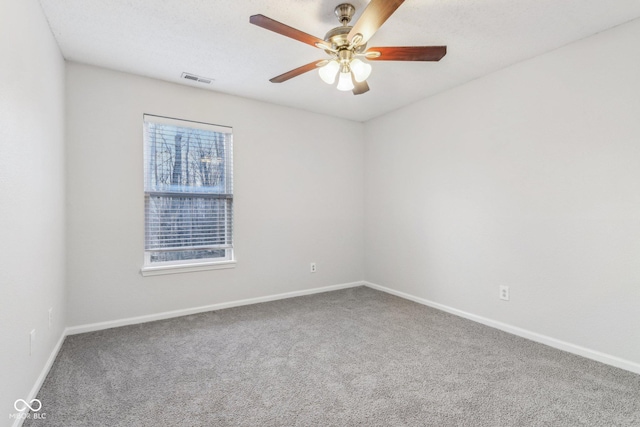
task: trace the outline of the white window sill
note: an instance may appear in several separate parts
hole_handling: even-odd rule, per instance
[[[170,274],[183,273],[201,271],[223,269],[236,268],[236,260],[228,260],[226,261],[219,261],[188,264],[174,265],[152,266],[145,266],[140,269],[142,276],[150,276]]]

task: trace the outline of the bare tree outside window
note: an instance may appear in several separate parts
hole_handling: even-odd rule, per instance
[[[147,264],[162,263],[176,263],[193,260],[218,260],[231,258],[233,213],[232,170],[232,140],[231,129],[172,119],[159,118],[145,115],[145,251]]]

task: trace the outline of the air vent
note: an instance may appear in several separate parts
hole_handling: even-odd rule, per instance
[[[189,73],[184,72],[181,76],[182,78],[200,83],[207,84],[211,84],[214,79],[199,76]]]

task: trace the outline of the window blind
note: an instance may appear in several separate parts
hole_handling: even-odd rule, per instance
[[[230,259],[233,246],[233,181],[232,128],[148,115],[144,115],[144,141],[145,239],[145,258],[147,264],[160,263],[179,263],[191,260],[220,259]]]

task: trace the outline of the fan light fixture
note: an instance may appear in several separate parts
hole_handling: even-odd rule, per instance
[[[331,85],[335,82],[337,74],[339,70],[340,66],[338,62],[334,60],[331,60],[325,65],[319,68],[319,74],[322,80],[326,83]]]
[[[358,58],[354,58],[349,62],[341,64],[336,60],[332,60],[319,68],[319,75],[324,82],[331,85],[335,83],[336,77],[340,70],[337,89],[343,91],[349,91],[354,89],[352,78],[359,83],[364,82],[370,76],[372,69],[371,65],[364,62]]]
[[[340,74],[337,89],[341,91],[351,91],[354,87],[352,80],[351,74],[350,70],[345,72],[343,70]]]
[[[319,75],[324,82],[333,85],[338,75],[337,89],[341,91],[351,91],[355,89],[356,85],[365,82],[371,73],[371,66],[357,57],[366,58],[364,51],[366,46],[360,33],[354,34],[350,41],[348,36],[352,28],[348,25],[356,9],[350,4],[344,3],[335,8],[335,13],[342,25],[331,30],[326,35],[324,41],[314,43],[316,47],[322,49],[332,57],[328,60],[322,61],[316,64],[319,69]]]
[[[274,83],[282,83],[317,68],[321,79],[326,83],[332,85],[338,80],[337,89],[343,91],[353,91],[353,95],[361,95],[369,91],[368,79],[373,68],[368,61],[439,61],[447,52],[446,46],[421,46],[367,47],[368,41],[405,0],[371,0],[353,26],[349,25],[356,11],[351,3],[341,3],[335,7],[334,12],[341,25],[329,30],[323,40],[260,14],[250,16],[250,23],[322,50],[329,56],[324,59],[303,65],[270,79]]]
[[[359,59],[356,58],[351,61],[350,67],[356,81],[360,83],[366,80],[370,76],[372,69],[371,65],[366,63]]]

